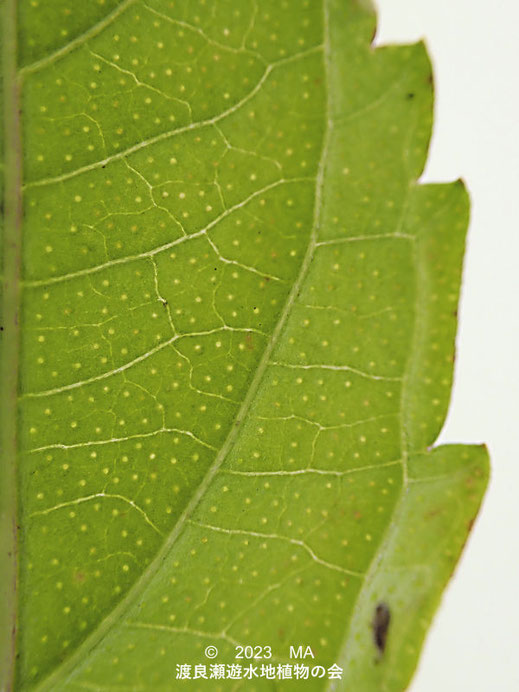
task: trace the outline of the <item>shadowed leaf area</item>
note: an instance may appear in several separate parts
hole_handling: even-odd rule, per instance
[[[476,515],[488,478],[484,446],[433,446],[446,415],[452,380],[457,306],[469,202],[462,183],[419,185],[432,126],[432,72],[423,44],[373,48],[374,11],[356,0],[54,0],[4,0],[4,41],[17,37],[19,97],[12,95],[14,72],[5,64],[6,148],[22,165],[23,220],[6,216],[6,237],[20,241],[19,329],[6,322],[5,347],[20,340],[18,429],[18,594],[15,691],[296,690],[396,691],[405,689],[416,665],[423,638]],[[238,645],[271,647],[272,658],[236,660]],[[311,647],[315,659],[290,660],[290,646]],[[311,668],[305,683],[286,670],[297,663]],[[8,129],[20,117],[22,155]],[[6,282],[16,282],[17,262],[5,261]],[[6,190],[17,190],[12,167],[6,165]],[[208,679],[193,680],[197,664],[206,666]],[[177,678],[183,664],[191,667],[191,682]],[[242,665],[241,678],[229,678],[230,664]],[[209,644],[219,649],[215,660],[203,654]],[[258,670],[246,679],[243,672],[252,663]]]

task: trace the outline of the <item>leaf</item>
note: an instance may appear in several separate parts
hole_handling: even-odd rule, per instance
[[[376,20],[371,10],[356,0],[190,0],[109,0],[72,5],[65,0],[4,0],[5,202],[2,373],[3,514],[5,618],[4,679],[8,687],[13,650],[10,628],[17,617],[15,690],[176,690],[177,664],[210,664],[203,649],[218,646],[217,663],[249,663],[235,659],[237,645],[271,646],[273,658],[254,661],[254,665],[291,663],[290,646],[310,646],[326,677],[310,677],[309,689],[402,690],[412,675],[425,632],[476,515],[487,480],[487,454],[482,446],[432,446],[445,418],[451,385],[458,295],[469,203],[462,183],[419,186],[431,129],[432,77],[423,45],[370,48]],[[226,682],[229,688],[292,689],[291,682]],[[329,679],[328,669],[334,662],[345,669],[342,681]],[[203,689],[222,689],[215,677]],[[18,591],[11,587],[18,568]]]

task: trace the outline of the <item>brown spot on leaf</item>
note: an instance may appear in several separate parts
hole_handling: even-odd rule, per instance
[[[373,639],[378,652],[379,656],[383,655],[386,647],[388,631],[391,618],[390,608],[385,603],[381,602],[376,606],[372,621],[372,625]]]

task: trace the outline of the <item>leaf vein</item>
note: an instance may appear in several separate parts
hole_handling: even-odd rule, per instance
[[[140,514],[148,524],[152,527],[154,531],[160,535],[164,535],[153,522],[142,508],[133,501],[123,495],[102,492],[82,497],[69,501],[61,503],[46,509],[33,512],[29,517],[45,516],[58,510],[92,501],[99,498],[120,500],[128,504]]]
[[[237,529],[229,529],[196,521],[190,519],[188,522],[196,526],[214,531],[231,535],[239,535],[262,539],[276,540],[285,541],[306,551],[313,561],[326,568],[346,574],[350,576],[358,577],[362,577],[363,573],[345,568],[320,558],[310,546],[300,539],[296,539],[281,535],[264,533],[247,530]]]

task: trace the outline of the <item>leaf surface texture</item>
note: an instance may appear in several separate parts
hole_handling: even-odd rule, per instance
[[[463,545],[487,482],[487,457],[483,447],[456,445],[432,448],[446,414],[451,387],[457,305],[469,203],[463,184],[419,185],[431,130],[433,78],[423,45],[372,48],[374,13],[355,0],[247,0],[87,2],[20,0],[17,11],[19,96],[6,95],[6,127],[19,105],[23,158],[7,134],[6,159],[22,162],[23,221],[6,212],[5,238],[20,237],[21,262],[4,255],[7,280],[20,271],[20,328],[6,324],[6,350],[19,339],[19,589],[17,690],[173,690],[176,663],[204,663],[204,647],[217,644],[220,662],[232,663],[237,644],[271,645],[276,663],[288,661],[289,645],[311,645],[319,664],[344,666],[343,681],[311,680],[307,689],[402,690],[413,672],[424,634]],[[392,611],[385,651],[379,656],[371,627],[379,602]],[[6,165],[6,191],[16,188],[14,168]],[[267,680],[255,680],[255,689],[271,689]],[[220,689],[223,682],[212,680],[203,689]]]

